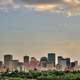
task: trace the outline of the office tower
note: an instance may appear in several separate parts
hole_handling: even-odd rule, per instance
[[[71,68],[73,68],[77,66],[78,66],[78,61],[73,61],[75,62],[71,62]]]
[[[58,56],[58,64],[61,65],[61,60],[64,58],[62,56]]]
[[[24,63],[29,63],[29,56],[24,56]]]
[[[55,53],[48,53],[48,62],[49,64],[53,64],[55,67]]]
[[[67,63],[66,59],[63,58],[61,61],[61,65],[65,67],[67,67]]]
[[[70,68],[70,58],[66,58],[68,68],[69,66]]]
[[[11,55],[4,55],[4,64],[7,69],[9,66],[9,61],[13,60],[13,56]]]
[[[66,67],[70,67],[70,58],[63,58],[61,61],[61,65]]]
[[[71,62],[71,68],[75,67],[75,62]]]
[[[9,69],[10,71],[14,71],[17,70],[18,64],[19,61],[17,60],[12,60],[10,61],[9,62]]]
[[[40,61],[40,66],[43,67],[47,67],[47,65],[48,61],[46,57],[42,57]]]

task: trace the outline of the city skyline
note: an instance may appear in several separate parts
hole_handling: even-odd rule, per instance
[[[14,59],[13,57],[15,56],[8,54],[4,55],[3,57],[4,61],[0,61],[0,72],[6,72],[7,71],[12,72],[17,70],[21,72],[22,71],[26,72],[27,71],[31,70],[46,71],[50,70],[53,71],[53,70],[60,71],[68,71],[66,70],[72,71],[76,70],[76,71],[80,70],[80,65],[77,60],[71,61],[71,58],[68,57],[64,58],[64,56],[56,56],[56,54],[54,53],[48,53],[47,56],[42,56],[39,60],[34,57],[28,56],[29,55],[25,56],[22,57],[23,61],[22,62],[18,60],[20,59]],[[58,62],[57,64],[56,62],[56,58]]]
[[[5,60],[7,63],[7,59],[6,56],[11,57],[8,59],[13,60],[18,60],[20,62],[24,62],[25,64],[26,61],[30,61],[32,57],[33,58],[34,58],[39,61],[41,60],[41,58],[45,57],[49,60],[53,60],[48,63],[51,63],[58,64],[59,61],[58,58],[59,57],[63,59],[69,59],[70,58],[70,60],[71,62],[76,61],[80,62],[78,60],[77,58],[76,60],[74,59],[72,60],[71,57],[67,57],[65,57],[61,55],[57,55],[56,53],[51,52],[47,53],[46,57],[45,55],[44,55],[39,58],[35,57],[37,56],[32,56],[25,54],[27,55],[23,55],[21,60],[18,58],[13,57],[16,55],[10,54],[5,54],[1,57],[4,59],[0,60],[1,61],[5,64]],[[27,59],[26,60],[26,58],[27,58]],[[80,64],[80,63],[79,63],[79,64]]]
[[[47,0],[41,1],[35,0],[31,0],[31,2],[27,2],[27,0],[0,0],[0,58],[2,61],[2,56],[5,54],[13,54],[15,58],[17,58],[22,61],[22,56],[28,54],[31,56],[35,56],[38,58],[39,58],[44,55],[45,56],[46,56],[48,52],[54,52],[58,55],[61,55],[65,57],[69,57],[73,60],[78,60],[80,64],[80,35],[79,37],[80,31],[80,5],[80,1],[78,0],[56,0],[58,1],[53,0],[45,1]]]

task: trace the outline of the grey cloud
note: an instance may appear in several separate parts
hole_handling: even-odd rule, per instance
[[[80,15],[80,1],[78,0],[0,0],[0,9],[3,9],[3,11],[6,7],[6,9],[11,8],[16,8],[14,9],[18,8],[22,8],[21,7],[25,8],[29,8],[33,9],[37,11],[47,11],[52,12],[61,13],[65,14],[69,16]]]
[[[61,3],[63,1],[61,0],[22,0],[22,1],[27,3],[30,4],[50,4],[57,3]]]

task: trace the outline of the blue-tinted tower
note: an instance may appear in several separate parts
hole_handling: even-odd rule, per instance
[[[55,65],[55,53],[48,53],[48,64],[52,64]]]

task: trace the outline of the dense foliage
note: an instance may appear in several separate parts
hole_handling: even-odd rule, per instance
[[[1,73],[0,76],[0,80],[6,80],[6,78],[9,80],[25,80],[30,79],[43,80],[80,80],[80,71],[69,72],[55,71],[40,71],[42,72],[38,71],[34,71],[24,72],[13,71],[15,72],[9,72]]]

